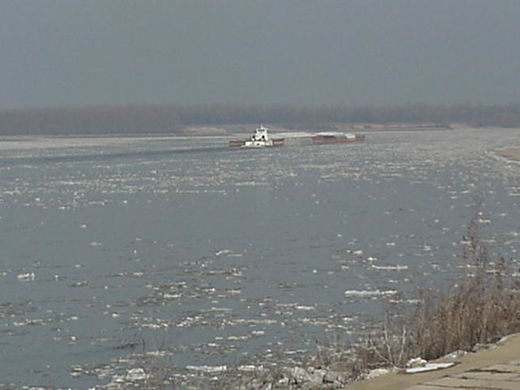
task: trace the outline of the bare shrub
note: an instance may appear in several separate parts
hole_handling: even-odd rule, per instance
[[[520,297],[517,291],[510,288],[512,282],[508,276],[507,261],[500,257],[493,262],[489,254],[489,249],[480,236],[478,229],[478,222],[475,218],[468,227],[467,247],[463,256],[471,272],[465,276],[464,280],[438,299],[425,295],[412,315],[414,320],[411,324],[411,332],[407,349],[427,359],[437,358],[455,350],[469,350],[476,344],[492,342],[505,335],[520,331]]]
[[[508,272],[508,263],[502,256],[495,260],[490,255],[488,246],[480,236],[479,227],[479,212],[470,223],[465,238],[466,248],[462,255],[464,263],[469,271],[460,282],[443,294],[422,291],[418,293],[418,304],[407,313],[388,315],[382,328],[364,337],[360,343],[356,346],[351,368],[354,373],[360,373],[383,366],[402,366],[410,359],[419,356],[428,360],[435,359],[457,350],[470,351],[475,345],[493,342],[506,335],[520,331],[520,293],[514,289],[515,285]]]

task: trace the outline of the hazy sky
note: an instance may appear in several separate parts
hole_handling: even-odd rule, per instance
[[[510,0],[251,0],[0,0],[0,108],[147,103],[284,103],[365,105],[420,103],[502,103],[520,101],[520,0]]]

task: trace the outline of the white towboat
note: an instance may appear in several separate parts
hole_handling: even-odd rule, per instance
[[[261,125],[255,130],[255,133],[251,135],[250,139],[245,141],[244,145],[241,147],[253,147],[251,148],[266,147],[273,146],[273,141],[270,139],[267,131],[268,129]]]
[[[269,137],[267,128],[261,125],[255,130],[255,133],[251,135],[249,139],[243,140],[234,140],[230,141],[230,146],[234,147],[257,148],[270,147],[275,146],[279,146],[283,145],[283,139],[273,139]]]

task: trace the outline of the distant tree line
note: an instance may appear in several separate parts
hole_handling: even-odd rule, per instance
[[[470,104],[446,106],[421,104],[413,105],[376,107],[372,106],[353,107],[337,106],[323,106],[313,107],[284,104],[270,105],[242,105],[220,104],[178,105],[147,105],[105,106],[74,108],[18,109],[0,110],[0,135],[45,134],[51,135],[98,134],[178,133],[187,127],[255,124],[264,123],[292,128],[300,128],[325,126],[337,123],[367,123],[382,124],[409,123],[428,123],[445,124],[457,122],[475,126],[520,127],[520,103],[502,105],[474,105]]]

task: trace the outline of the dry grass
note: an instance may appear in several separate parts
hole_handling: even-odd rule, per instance
[[[389,315],[382,329],[365,338],[356,348],[356,357],[353,362],[353,372],[360,372],[383,366],[402,366],[411,358],[420,357],[427,360],[435,359],[457,350],[470,351],[475,345],[493,342],[506,335],[520,331],[520,295],[508,271],[508,263],[504,258],[492,259],[487,246],[480,237],[478,218],[474,218],[469,226],[466,241],[467,246],[462,257],[470,272],[462,277],[462,281],[440,296],[424,292],[420,293],[419,305],[406,314]]]
[[[515,289],[514,281],[509,277],[508,264],[504,258],[492,259],[487,246],[480,237],[478,219],[473,219],[468,229],[467,246],[463,256],[470,272],[461,283],[453,287],[451,291],[439,298],[437,302],[425,298],[413,314],[413,320],[407,349],[426,359],[436,358],[456,350],[469,350],[477,344],[493,342],[505,335],[520,331],[520,297]]]

